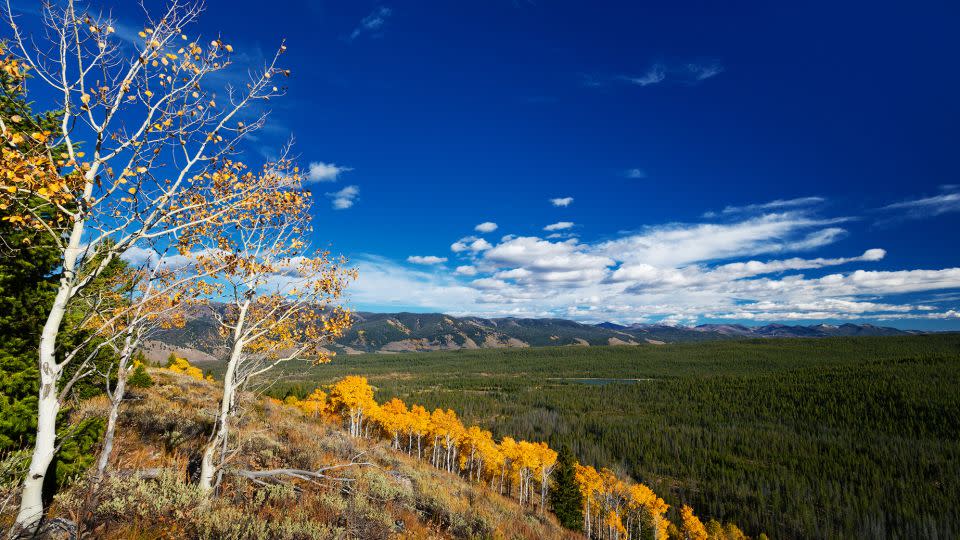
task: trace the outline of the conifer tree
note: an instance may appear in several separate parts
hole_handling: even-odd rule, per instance
[[[553,474],[554,482],[550,494],[550,500],[552,509],[559,521],[564,527],[580,532],[583,528],[583,497],[576,482],[574,468],[575,459],[568,445],[560,449],[556,468]]]
[[[22,450],[34,443],[37,423],[38,393],[41,377],[36,359],[42,326],[54,298],[59,273],[56,240],[43,232],[17,225],[17,209],[0,201],[0,453]],[[24,87],[30,73],[19,60],[8,54],[7,45],[0,42],[0,133],[3,137],[2,169],[11,173],[35,166],[34,156],[46,149],[29,134],[54,129],[61,117],[55,112],[35,113],[27,99]],[[82,421],[58,437],[56,452],[48,469],[52,471],[43,486],[43,500],[49,500],[57,486],[66,479],[83,472],[90,463],[92,451],[102,430],[101,421]],[[103,367],[108,366],[113,358],[101,351],[80,324],[68,324],[62,333],[63,348],[73,348],[81,344],[79,355]],[[67,366],[63,375],[66,382],[61,394],[87,398],[102,393],[101,385],[84,380],[82,376],[90,368],[88,364]],[[69,323],[76,323],[80,318],[76,312],[66,314]],[[20,150],[13,150],[8,141],[19,140]],[[27,196],[26,203],[34,205],[40,199]],[[65,417],[71,412],[67,408],[60,411],[60,417]],[[110,268],[111,273],[118,269],[115,263]]]

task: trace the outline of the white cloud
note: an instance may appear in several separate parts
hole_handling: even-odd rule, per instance
[[[502,280],[494,278],[480,278],[472,281],[471,284],[475,287],[481,289],[493,289],[498,290],[507,288],[508,284]]]
[[[535,237],[517,237],[493,247],[484,254],[484,260],[502,266],[521,267],[534,271],[544,272],[549,271],[562,271],[592,269],[603,269],[615,263],[611,258],[585,253],[582,245],[578,244],[576,240],[569,240],[562,242],[552,242]]]
[[[575,226],[573,222],[562,221],[545,226],[543,230],[548,231],[555,231],[569,229]]]
[[[858,262],[875,262],[883,259],[887,253],[882,249],[869,249],[862,256],[843,258],[819,258],[811,259],[795,258],[763,262],[755,260],[730,263],[709,268],[700,266],[658,268],[648,264],[623,264],[610,276],[613,282],[630,282],[636,285],[641,284],[646,287],[682,285],[687,287],[700,286],[719,283],[728,283],[735,280],[767,274],[780,273],[793,270],[815,269]]]
[[[459,239],[450,248],[468,261],[452,270],[442,266],[427,273],[412,273],[408,270],[377,264],[375,276],[387,284],[366,285],[366,290],[385,291],[387,305],[433,306],[448,313],[493,316],[564,317],[589,322],[602,321],[688,323],[705,320],[784,321],[843,320],[957,320],[956,291],[960,291],[960,268],[928,269],[895,269],[869,268],[886,259],[886,250],[875,248],[847,257],[801,256],[797,254],[829,246],[848,233],[839,226],[848,218],[825,218],[814,215],[809,207],[823,201],[819,198],[802,198],[735,207],[720,216],[722,222],[676,223],[650,227],[609,240],[585,242],[572,238],[554,240],[505,234],[496,245],[474,236]]]
[[[709,64],[697,64],[691,63],[686,66],[693,77],[698,81],[707,79],[715,76],[723,72],[724,68],[719,64],[715,63]]]
[[[550,199],[551,204],[556,207],[566,207],[573,203],[574,199],[573,197],[563,197],[561,198],[554,198]]]
[[[154,249],[142,248],[138,246],[132,246],[125,251],[121,256],[122,259],[133,266],[144,266],[153,267],[159,258],[159,255]]]
[[[352,262],[358,270],[358,280],[347,289],[347,305],[374,306],[401,309],[416,308],[455,313],[467,306],[474,306],[481,295],[476,290],[451,277],[431,271],[427,272],[408,268],[380,257],[367,255],[355,258]]]
[[[471,265],[460,265],[462,266],[457,266],[454,273],[458,275],[468,276],[472,276],[476,275],[478,271],[476,267]]]
[[[336,181],[341,173],[354,170],[351,167],[339,166],[335,164],[316,161],[309,164],[306,180],[308,183],[331,182]]]
[[[659,83],[665,80],[666,76],[666,71],[664,66],[659,64],[655,64],[645,73],[641,76],[637,77],[626,77],[627,80],[634,84],[641,86],[647,86]]]
[[[332,205],[334,209],[347,209],[353,206],[358,198],[359,194],[359,190],[358,186],[352,185],[345,187],[339,191],[326,193],[326,196],[332,199]]]
[[[813,218],[803,213],[785,212],[754,217],[732,223],[671,224],[649,228],[644,232],[601,243],[594,247],[595,252],[629,262],[645,263],[657,266],[681,266],[690,263],[781,252],[799,251],[827,245],[838,239],[843,233],[843,229],[829,226],[846,220],[842,218],[826,219]],[[801,233],[814,230],[805,236]]]
[[[428,256],[410,256],[407,258],[407,262],[416,264],[429,265],[436,265],[444,263],[448,260],[446,257]]]
[[[881,210],[896,211],[901,211],[905,212],[905,217],[916,218],[920,218],[937,216],[946,213],[960,211],[960,187],[953,185],[941,186],[942,193],[938,195],[916,199],[907,200],[885,206]]]
[[[476,231],[483,233],[489,233],[497,230],[498,226],[495,222],[485,222],[484,223],[478,224],[475,228]]]
[[[787,208],[810,207],[825,202],[824,198],[816,196],[809,196],[790,199],[779,199],[764,203],[739,206],[727,206],[719,213],[725,215],[748,213],[754,213],[772,210],[778,210]],[[707,212],[703,216],[709,218],[719,215],[715,212]]]
[[[170,250],[168,254],[163,254],[152,248],[145,248],[138,246],[132,246],[125,251],[120,257],[130,265],[138,267],[154,268],[159,265],[172,270],[178,270],[189,269],[197,262],[198,258],[206,255],[220,253],[209,249],[201,250],[184,254],[180,254],[175,250]]]
[[[353,31],[350,35],[349,40],[354,40],[365,33],[372,33],[381,29],[385,24],[387,20],[392,14],[392,9],[382,6],[377,8],[371,13],[362,19],[359,25]]]
[[[458,253],[467,251],[478,252],[490,249],[492,246],[488,241],[482,238],[470,237],[464,237],[451,245],[451,250]]]
[[[626,171],[624,174],[627,178],[636,179],[642,179],[647,177],[646,172],[641,169],[637,168],[633,168]]]

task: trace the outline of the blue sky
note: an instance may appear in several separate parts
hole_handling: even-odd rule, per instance
[[[251,162],[269,157],[293,134],[317,198],[315,243],[348,255],[361,271],[348,302],[357,309],[431,311],[484,315],[553,316],[585,321],[799,323],[855,321],[924,329],[960,329],[960,165],[958,159],[960,8],[956,2],[564,2],[492,0],[477,2],[275,2],[265,11],[261,4],[210,0],[198,32],[221,35],[237,49],[237,61],[260,62],[286,37],[285,63],[292,70],[287,97],[272,103],[272,123],[247,144]],[[143,17],[128,3],[113,4],[118,22],[136,29]]]

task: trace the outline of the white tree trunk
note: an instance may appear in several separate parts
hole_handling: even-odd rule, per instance
[[[243,348],[242,336],[244,331],[245,314],[250,303],[246,303],[241,306],[234,332],[233,345],[224,376],[223,385],[223,392],[213,434],[204,450],[201,462],[201,467],[199,481],[199,487],[206,494],[212,493],[217,470],[216,459],[217,450],[222,448],[228,440],[230,427],[230,418],[232,414],[235,397],[237,371],[242,358]]]
[[[23,484],[20,507],[13,530],[31,534],[35,532],[43,515],[42,486],[55,452],[56,434],[56,421],[60,406],[58,392],[58,383],[63,368],[56,363],[55,352],[58,334],[71,296],[80,239],[83,233],[83,223],[78,221],[73,229],[63,265],[63,272],[55,299],[42,330],[39,347],[38,359],[41,382],[39,395],[36,438],[28,472]]]
[[[119,409],[125,396],[126,385],[129,374],[129,365],[133,347],[131,337],[127,334],[120,356],[117,374],[117,385],[110,397],[111,406],[104,435],[103,443],[97,466],[96,481],[101,480],[106,472],[112,453],[114,442]]]
[[[111,406],[105,431],[102,449],[98,460],[97,471],[97,480],[102,479],[107,469],[112,453],[118,416],[120,405],[124,396],[126,383],[126,376],[122,369],[118,374],[118,380],[116,389],[111,401]]]
[[[214,479],[217,473],[216,458],[217,450],[223,447],[229,436],[231,408],[233,397],[233,374],[229,366],[224,382],[224,393],[216,422],[215,433],[206,446],[202,457],[199,484],[201,490],[205,493],[211,493],[214,487]]]
[[[14,527],[18,534],[32,535],[36,532],[44,513],[42,494],[44,480],[54,456],[56,439],[56,421],[60,406],[56,389],[56,377],[50,371],[55,363],[52,358],[53,354],[51,349],[49,362],[41,362],[41,387],[38,406],[37,429],[35,443],[27,475],[23,484],[20,507]]]
[[[236,361],[231,356],[224,378],[223,393],[213,435],[204,450],[201,465],[199,484],[202,491],[209,494],[213,490],[217,467],[215,463],[217,450],[221,448],[228,439],[229,435],[231,410],[234,397],[236,368]]]

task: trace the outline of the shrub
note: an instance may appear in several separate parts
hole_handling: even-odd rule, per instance
[[[154,383],[148,372],[146,370],[144,364],[137,364],[134,371],[128,379],[127,383],[130,388],[150,388]]]

